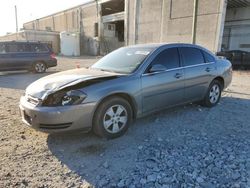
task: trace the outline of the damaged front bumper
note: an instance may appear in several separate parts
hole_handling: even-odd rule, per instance
[[[20,106],[19,104],[20,112],[22,117],[22,121],[29,126],[37,130],[44,132],[51,133],[56,132],[73,131],[77,130],[88,131],[92,128],[92,120],[95,108],[96,103],[89,103],[77,105],[67,106],[50,107],[36,106],[27,101],[23,95],[20,100]]]

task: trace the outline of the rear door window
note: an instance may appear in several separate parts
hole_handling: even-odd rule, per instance
[[[17,43],[17,48],[18,52],[22,52],[25,53],[26,52],[27,53],[28,52],[28,48],[27,44],[23,43],[19,43],[18,45]]]
[[[153,61],[151,65],[151,66],[155,64],[160,64],[164,66],[165,68],[166,66],[166,70],[171,69],[178,68],[180,64],[179,62],[179,58],[178,49],[176,48],[170,48],[168,49],[167,49],[159,53]]]
[[[16,44],[7,44],[6,47],[7,52],[13,53],[17,53],[18,51],[18,45]]]
[[[45,45],[41,44],[37,43],[39,44],[30,44],[30,51],[33,52],[39,53],[40,52],[47,52],[48,50]]]
[[[180,48],[179,49],[183,59],[183,63],[184,65],[182,66],[189,66],[201,64],[206,62],[205,61],[202,53],[200,49],[189,47],[182,47]]]
[[[206,62],[207,63],[215,62],[215,58],[211,55],[208,53],[204,51],[203,50],[203,54]]]
[[[14,43],[12,44],[6,44],[6,51],[10,53],[23,53],[28,52],[28,48],[26,44],[24,43]]]

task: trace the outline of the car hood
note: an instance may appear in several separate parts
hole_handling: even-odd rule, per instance
[[[26,88],[26,90],[25,94],[33,97],[38,98],[43,100],[44,99],[50,94],[61,89],[89,80],[102,77],[109,77],[117,75],[121,75],[117,73],[106,72],[92,69],[80,68],[82,69],[75,69],[61,72],[49,75],[37,80],[31,84]]]

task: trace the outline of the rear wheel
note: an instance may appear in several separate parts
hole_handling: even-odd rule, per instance
[[[210,85],[206,95],[203,101],[204,106],[211,107],[215,106],[220,100],[221,96],[222,88],[222,84],[218,80],[214,80]]]
[[[37,73],[42,73],[46,72],[46,70],[47,68],[45,63],[41,62],[37,62],[33,65],[32,70],[32,72]]]
[[[132,109],[129,103],[125,99],[118,97],[113,97],[115,98],[110,98],[101,103],[96,111],[93,122],[93,129],[95,133],[99,136],[107,138],[116,138],[123,135],[125,133],[132,121]]]

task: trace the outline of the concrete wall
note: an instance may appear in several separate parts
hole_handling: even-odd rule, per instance
[[[23,24],[23,28],[26,29],[42,30],[46,30],[50,27],[52,31],[62,32],[60,31],[68,31],[72,32],[80,30],[79,29],[79,24],[77,24],[77,22],[79,14],[79,7],[61,12],[42,18],[26,23]]]
[[[227,9],[226,18],[225,22],[228,24],[231,24],[228,22],[237,22],[238,25],[239,21],[244,21],[244,23],[248,23],[249,25],[250,21],[250,7],[241,7],[239,8],[233,8]]]
[[[22,40],[26,40],[25,35],[23,32],[19,32],[19,33],[8,34],[4,36],[0,36],[0,41],[7,41]]]
[[[139,43],[143,42],[144,43],[160,42],[160,37],[161,31],[160,26],[161,28],[161,14],[163,0],[154,0],[154,3],[150,0],[143,0],[137,5],[139,6],[138,15],[138,23],[137,21],[138,27],[138,34],[136,38],[136,42]]]
[[[96,55],[99,53],[98,50],[99,46],[98,39],[94,36],[95,32],[94,26],[96,22],[97,24],[98,22],[97,9],[95,4],[91,5],[93,6],[89,6],[82,9],[82,14],[81,21],[82,19],[81,32],[81,45],[82,53],[92,55]]]
[[[192,43],[192,29],[194,4],[193,0],[129,0],[129,11],[128,15],[129,19],[129,37],[128,42],[129,44],[146,43],[169,42],[179,42]],[[222,39],[219,37],[222,33],[223,29],[223,24],[226,1],[222,0],[213,0],[213,2],[205,0],[198,0],[197,17],[197,22],[195,31],[196,37],[195,43],[203,46],[213,51],[217,51],[220,45],[218,45]],[[136,18],[134,21],[130,18]]]
[[[60,51],[60,40],[59,33],[55,32],[34,31],[33,30],[31,31],[25,31],[26,39],[26,40],[31,41],[36,41],[47,42],[51,44],[54,52],[58,54]]]

